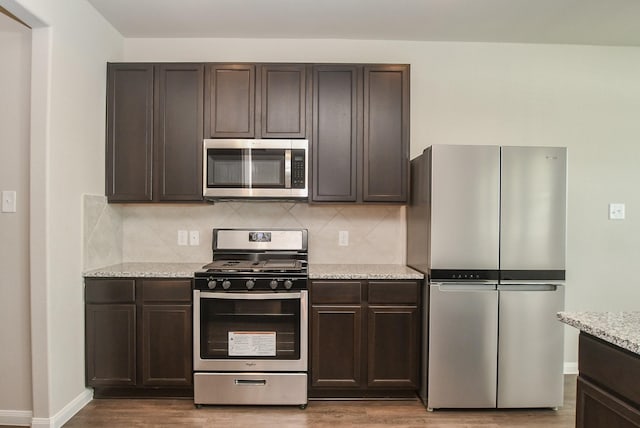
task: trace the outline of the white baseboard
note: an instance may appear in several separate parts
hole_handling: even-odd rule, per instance
[[[570,375],[578,374],[578,363],[576,362],[564,362],[564,374],[572,374]]]
[[[50,418],[33,418],[31,421],[31,427],[52,428],[57,428],[61,427],[93,399],[93,389],[86,389],[69,403],[55,415]]]
[[[32,419],[32,411],[1,410],[0,411],[0,425],[25,426],[30,426]]]

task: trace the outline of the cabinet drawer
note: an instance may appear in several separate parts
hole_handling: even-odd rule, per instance
[[[417,304],[419,297],[419,290],[418,283],[414,281],[369,281],[368,296],[368,302],[371,304]]]
[[[604,386],[629,401],[640,407],[640,389],[636,381],[640,378],[640,357],[630,352],[614,346],[587,334],[581,332],[579,342],[579,375]]]
[[[311,302],[314,304],[359,304],[361,300],[362,284],[360,281],[315,281],[311,283]]]
[[[192,289],[191,284],[191,280],[181,279],[183,280],[142,280],[142,299],[144,303],[153,302],[190,302]]]
[[[85,282],[85,299],[86,303],[135,303],[135,280],[131,279],[87,279]]]

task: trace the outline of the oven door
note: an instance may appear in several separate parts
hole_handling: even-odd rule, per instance
[[[194,371],[283,371],[302,372],[307,370],[308,324],[308,291],[279,293],[227,292],[210,292],[194,290]]]

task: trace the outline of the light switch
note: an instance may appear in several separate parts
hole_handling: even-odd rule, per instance
[[[2,212],[12,213],[16,213],[16,191],[2,191]]]
[[[195,230],[197,231],[190,231],[189,234],[189,245],[192,246],[198,246],[200,243],[199,235],[199,231]]]
[[[188,232],[185,230],[178,230],[178,237],[177,244],[180,246],[187,246],[188,244]]]
[[[623,203],[610,203],[609,206],[609,219],[612,220],[621,220],[625,219],[625,204]]]
[[[339,231],[339,246],[348,246],[349,244],[349,232],[347,231]]]

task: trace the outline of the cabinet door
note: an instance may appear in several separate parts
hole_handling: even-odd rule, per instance
[[[142,310],[142,382],[144,386],[191,386],[193,377],[192,368],[192,317],[190,305],[175,305],[153,304],[151,305],[143,305]]]
[[[363,202],[406,202],[407,198],[409,131],[409,67],[402,65],[377,65],[364,67],[364,94],[363,167]]]
[[[397,388],[418,388],[418,381],[419,338],[418,334],[419,322],[418,310],[416,306],[396,306],[370,305],[368,309],[368,376],[367,383],[369,387]]]
[[[141,360],[142,382],[143,386],[192,386],[192,334],[191,281],[183,279],[145,279],[139,281],[141,308],[141,323],[139,339]]]
[[[218,138],[255,138],[255,66],[251,64],[209,64],[206,70],[205,95],[205,127],[207,137]]]
[[[602,427],[613,428],[636,428],[640,427],[640,409],[633,407],[627,402],[620,399],[606,391],[587,381],[580,375],[577,380],[576,411],[576,428],[598,428]]]
[[[326,66],[313,67],[313,126],[312,149],[313,166],[312,171],[312,201],[332,201],[355,202],[357,198],[357,181],[358,137],[358,97],[361,68],[356,66]]]
[[[154,198],[161,201],[183,201],[202,200],[202,150],[203,128],[204,78],[204,64],[161,64],[156,68],[155,145],[157,153]]]
[[[306,94],[307,89],[306,70],[306,64],[283,65],[279,64],[266,64],[261,66],[261,138],[306,138],[307,103]]]
[[[132,386],[136,384],[136,309],[134,304],[86,304],[86,378],[88,386]]]
[[[106,182],[106,194],[110,202],[129,201],[150,201],[152,196],[153,138],[153,64],[122,64],[108,64],[107,79]]]
[[[361,372],[362,368],[362,310],[360,306],[335,306],[313,305],[311,311],[311,387],[318,387],[358,388],[362,386]]]

